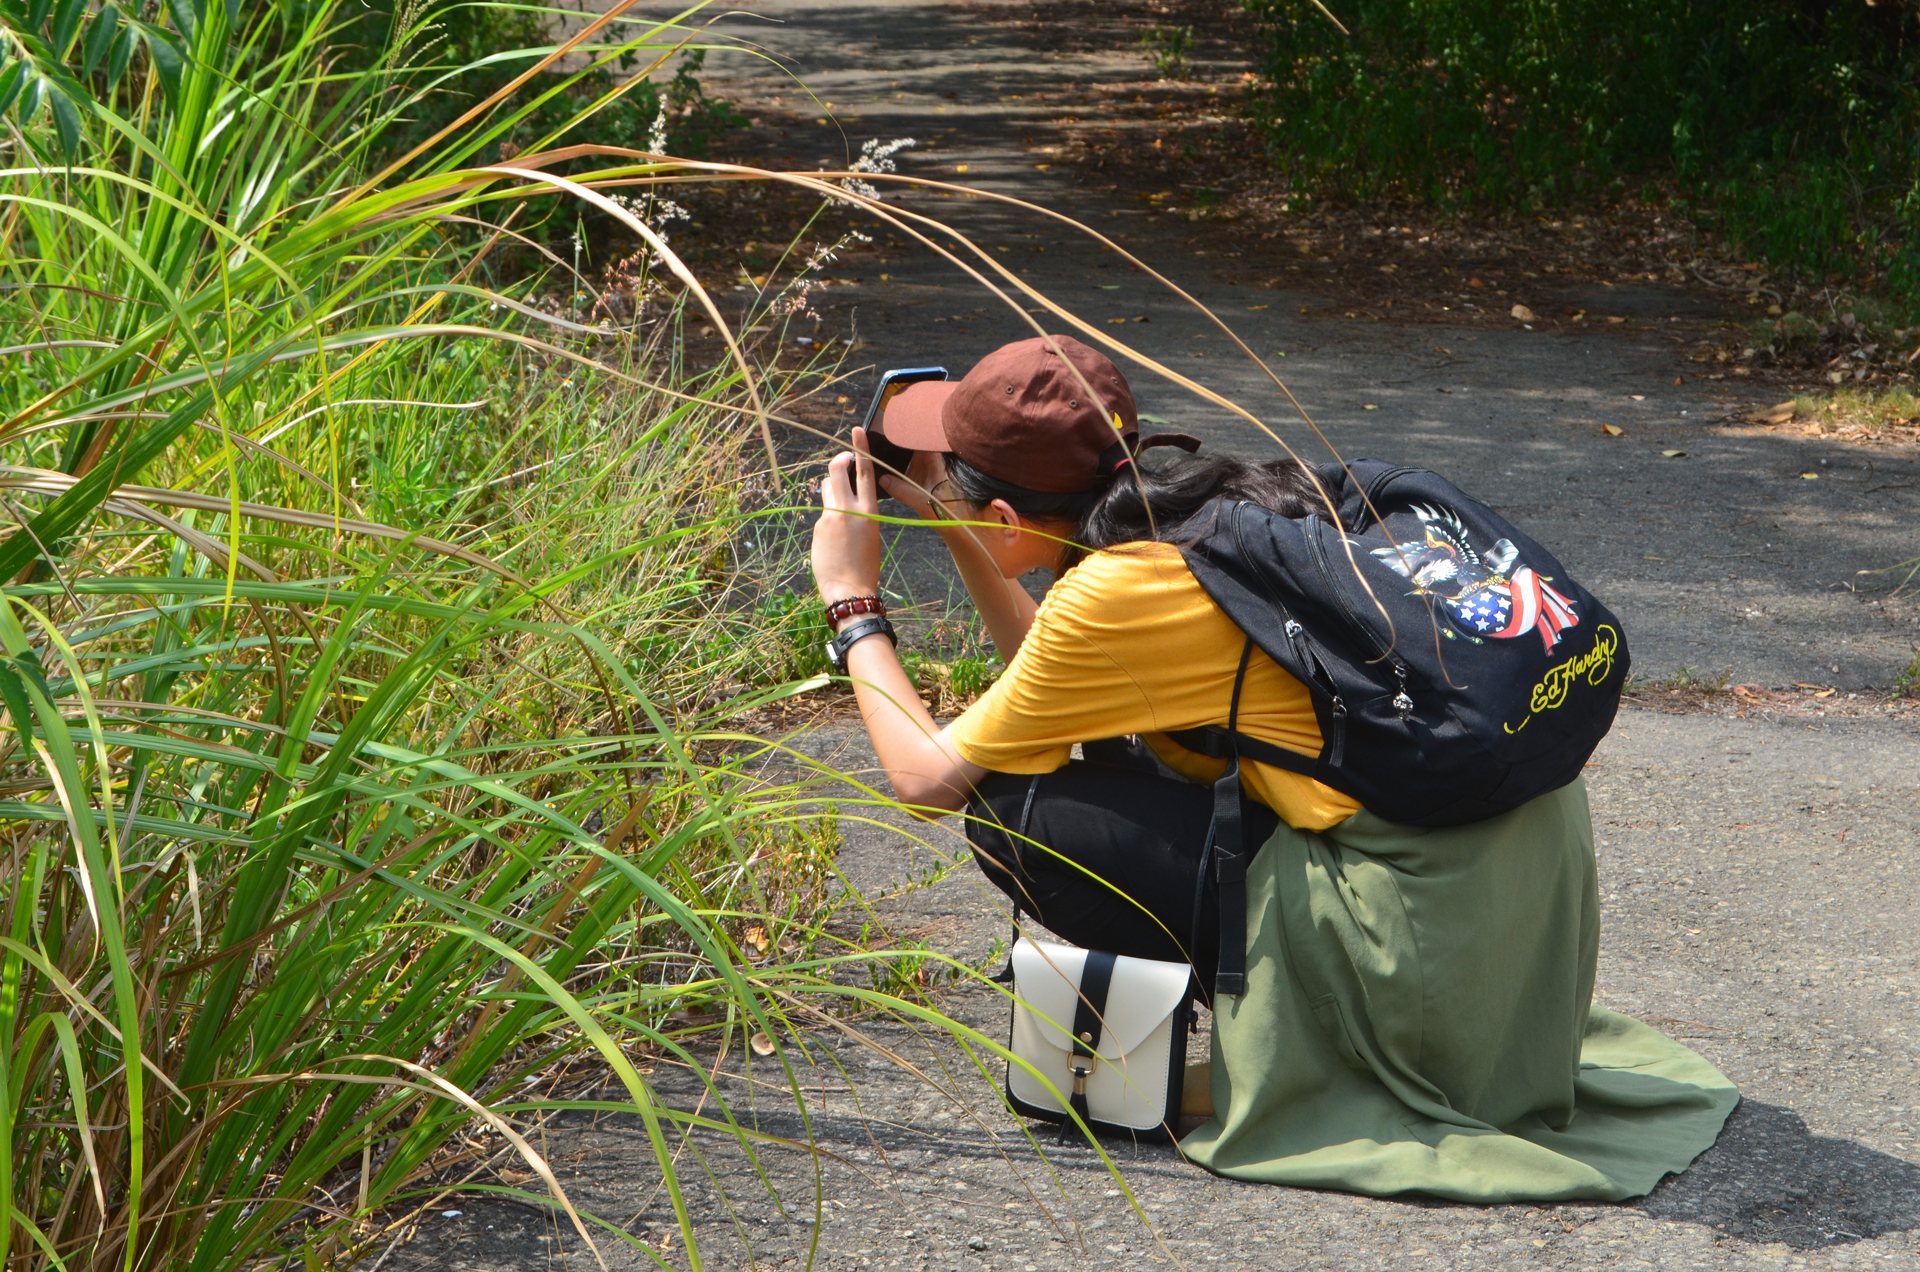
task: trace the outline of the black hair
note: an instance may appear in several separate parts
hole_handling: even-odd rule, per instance
[[[1085,552],[1148,541],[1188,543],[1205,533],[1202,515],[1212,501],[1222,498],[1250,502],[1286,517],[1303,517],[1326,506],[1309,471],[1295,459],[1252,462],[1231,457],[1190,455],[1170,447],[1158,447],[1119,469],[1090,491],[1070,493],[1034,492],[987,475],[951,454],[944,456],[948,479],[967,501],[981,508],[1000,498],[1024,518],[1040,521],[1071,521],[1075,527],[1062,569],[1074,564]]]

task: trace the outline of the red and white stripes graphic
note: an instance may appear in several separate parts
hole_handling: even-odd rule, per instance
[[[1512,604],[1508,623],[1503,630],[1491,634],[1497,638],[1512,638],[1533,629],[1539,632],[1546,650],[1550,652],[1558,641],[1562,630],[1577,625],[1579,619],[1572,603],[1547,584],[1530,567],[1520,566],[1513,574],[1509,583]]]

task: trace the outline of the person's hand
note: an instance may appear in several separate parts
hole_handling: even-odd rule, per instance
[[[877,510],[879,494],[865,430],[857,427],[852,432],[854,451],[841,453],[831,461],[820,486],[823,510],[813,529],[810,560],[822,601],[828,604],[851,597],[877,594],[881,547]]]
[[[886,493],[904,504],[923,520],[951,520],[954,514],[945,506],[935,502],[935,496],[951,502],[952,492],[947,477],[943,456],[937,452],[924,451],[915,453],[904,477],[888,473],[881,474],[879,480]]]

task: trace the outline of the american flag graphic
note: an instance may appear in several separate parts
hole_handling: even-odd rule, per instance
[[[1563,629],[1577,625],[1578,615],[1573,604],[1527,566],[1520,566],[1507,581],[1496,581],[1444,602],[1458,623],[1479,635],[1503,639],[1522,635],[1531,630],[1539,632],[1545,649],[1550,652],[1558,642]]]

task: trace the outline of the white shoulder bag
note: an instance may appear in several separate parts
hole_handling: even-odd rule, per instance
[[[1018,1064],[1009,1063],[1006,1089],[1014,1110],[1023,1116],[1061,1123],[1063,1140],[1072,1128],[1068,1104],[1097,1132],[1125,1134],[1146,1141],[1172,1138],[1179,1119],[1188,1035],[1191,969],[1187,963],[1146,960],[1022,938],[1016,940],[1010,960],[1014,1001],[1010,1051],[1042,1073],[1054,1091]]]

